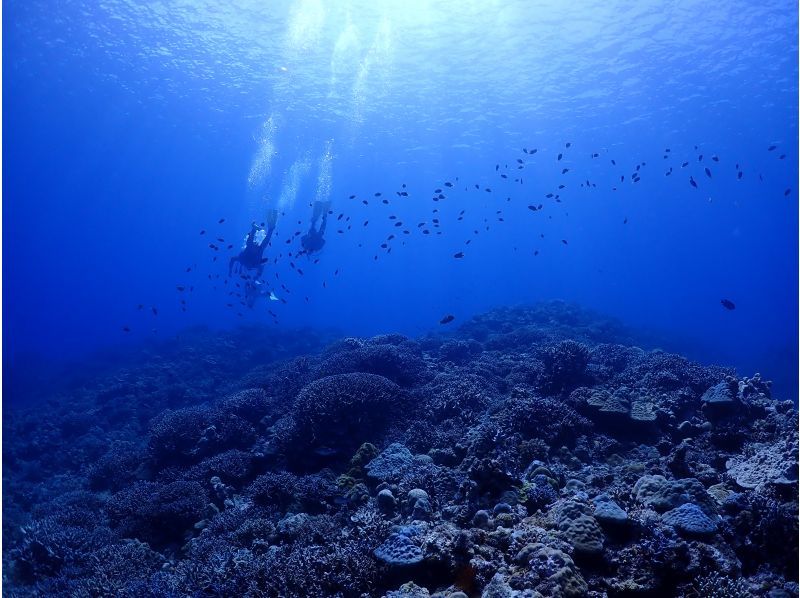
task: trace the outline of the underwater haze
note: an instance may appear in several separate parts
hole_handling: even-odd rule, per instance
[[[441,598],[798,596],[798,7],[789,1],[325,0],[8,0],[3,3],[3,394],[2,591],[8,597]]]
[[[191,324],[230,329],[244,322],[277,322],[277,327],[336,327],[347,334],[418,333],[437,327],[442,316],[451,313],[459,320],[491,307],[556,298],[579,303],[658,333],[662,344],[705,362],[723,363],[773,378],[787,397],[797,396],[797,10],[791,2],[423,2],[69,2],[4,2],[4,370],[11,381],[52,364],[175,334]],[[262,223],[271,204],[281,209],[264,278],[286,302],[261,302],[252,309],[229,308],[223,279],[230,255],[238,251],[252,221]],[[309,223],[313,200],[331,200],[332,219],[319,261],[289,257]],[[425,236],[417,225],[430,226],[438,206],[441,226]],[[431,201],[446,180],[454,183],[440,202]],[[408,197],[395,194],[405,182]],[[391,214],[405,224],[397,231]]]

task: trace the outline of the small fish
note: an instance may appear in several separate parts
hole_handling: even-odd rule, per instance
[[[560,161],[562,159],[563,155],[564,154],[560,153],[557,156],[557,160]]]
[[[787,188],[784,192],[784,196],[789,196],[791,192],[791,188]]]
[[[777,147],[777,145],[772,145],[768,147],[768,151],[772,151],[776,149]]]
[[[381,192],[375,192],[374,195],[375,197],[379,197],[381,196]]]
[[[349,199],[355,199],[356,197],[356,195],[351,195],[350,194]]]
[[[712,158],[713,161],[718,162],[719,162],[719,157],[717,155],[713,155]]]
[[[464,253],[462,252],[458,252],[453,255],[454,258],[459,259],[464,257]]]
[[[453,185],[450,181],[444,183],[445,186],[448,187],[452,188],[453,186]]]
[[[569,168],[563,168],[561,172],[562,175],[568,172],[569,172]]]
[[[612,159],[611,162],[612,165],[616,165],[616,163],[614,159]]]
[[[628,223],[628,219],[629,218],[625,217],[623,223],[623,224],[627,224]]]
[[[202,235],[203,235],[207,232],[204,230],[205,229],[201,230],[199,234]]]
[[[125,333],[129,333],[131,331],[129,327],[128,326],[124,326],[122,329]]]
[[[563,239],[561,241],[564,245],[568,245],[568,244],[567,240]]]
[[[719,302],[727,309],[730,310],[734,310],[735,308],[735,304],[731,301],[727,299],[723,299]]]
[[[684,161],[681,165],[682,168],[686,167],[686,165],[687,167],[689,163],[688,161]]]
[[[221,243],[225,243],[225,242],[224,238],[217,238],[217,241]]]
[[[743,173],[742,171],[738,171],[737,176],[737,180],[741,180],[743,177]]]
[[[496,173],[499,169],[499,164],[496,164],[495,169]]]
[[[185,289],[185,287],[180,285],[177,285],[176,287],[179,292],[183,292]]]
[[[453,315],[449,314],[447,315],[446,315],[440,320],[440,324],[444,325],[445,324],[452,322],[455,318]]]
[[[144,306],[142,305],[144,304],[139,304],[138,306],[138,310],[142,310]]]
[[[704,170],[706,175],[710,178],[712,178],[712,175],[710,169],[706,167]]]
[[[571,146],[571,142],[567,142],[565,145],[566,148],[570,148]]]
[[[221,218],[218,220],[218,224],[221,224],[225,222],[225,218]]]
[[[154,316],[156,316],[158,315],[158,311],[156,307],[154,305],[151,309]]]
[[[698,186],[696,182],[691,175],[689,178],[689,182],[692,187],[697,188]]]

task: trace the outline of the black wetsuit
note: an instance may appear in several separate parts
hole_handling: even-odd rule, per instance
[[[243,269],[256,270],[259,276],[263,268],[264,261],[263,254],[264,250],[269,243],[274,230],[274,226],[268,229],[264,239],[259,244],[255,240],[255,235],[259,229],[254,225],[248,234],[246,239],[245,246],[238,255],[231,258],[229,265],[229,275],[231,274],[235,263],[238,262]]]

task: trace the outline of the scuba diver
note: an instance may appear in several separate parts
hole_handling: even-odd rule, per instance
[[[298,254],[303,254],[310,255],[320,251],[325,244],[324,234],[326,229],[328,213],[331,203],[330,201],[320,201],[316,200],[313,205],[313,210],[311,222],[308,232],[301,237],[302,250]],[[319,226],[317,229],[317,222],[322,218]]]
[[[245,245],[237,256],[232,256],[229,265],[229,277],[235,271],[241,273],[245,270],[256,270],[256,278],[260,277],[263,270],[264,265],[269,258],[262,258],[264,250],[269,243],[274,232],[277,220],[277,210],[273,209],[268,212],[267,219],[267,228],[266,232],[253,223],[252,227],[245,240]]]
[[[244,287],[244,299],[247,307],[252,308],[258,299],[262,297],[265,297],[272,301],[278,301],[279,299],[272,291],[267,288],[267,284],[262,280],[248,277],[245,282]]]

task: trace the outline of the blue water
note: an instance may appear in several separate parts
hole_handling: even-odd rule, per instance
[[[90,365],[108,352],[138,347],[151,338],[169,339],[194,324],[225,329],[259,321],[287,330],[303,326],[336,328],[345,334],[425,333],[451,313],[457,323],[491,307],[559,298],[595,309],[654,333],[665,346],[706,363],[733,365],[744,376],[758,371],[775,381],[775,395],[796,399],[798,308],[797,6],[789,2],[620,2],[440,1],[158,2],[5,1],[3,40],[3,363],[6,385],[37,378],[69,361]],[[259,301],[251,311],[231,300],[224,280],[229,256],[240,246],[251,224],[277,203],[281,211],[264,276],[282,301]],[[327,243],[317,262],[296,255],[300,231],[307,230],[314,198],[332,200]],[[447,199],[431,201],[437,187]],[[631,182],[638,164],[641,181]]]

